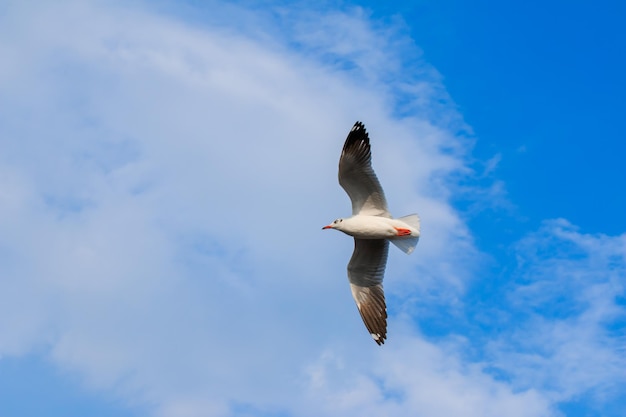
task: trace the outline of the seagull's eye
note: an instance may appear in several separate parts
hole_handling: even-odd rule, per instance
[[[334,224],[338,223],[338,220],[336,220],[333,222]]]

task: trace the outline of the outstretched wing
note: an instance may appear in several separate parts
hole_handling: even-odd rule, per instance
[[[387,313],[382,283],[388,254],[388,241],[384,239],[355,239],[355,248],[348,266],[348,273],[352,294],[364,323],[366,327],[378,345],[382,345],[386,339]]]
[[[339,163],[339,183],[349,196],[352,202],[352,214],[371,215],[387,217],[391,217],[387,205],[383,190],[371,165],[371,152],[368,134],[362,122],[356,122],[345,141]]]

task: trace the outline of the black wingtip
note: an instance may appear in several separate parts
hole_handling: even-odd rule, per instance
[[[352,131],[353,131],[361,129],[365,130],[364,124],[361,122],[360,121],[356,121],[354,125],[351,130]]]
[[[371,156],[370,142],[369,139],[368,134],[363,124],[359,121],[357,121],[349,133],[345,141],[342,151],[342,158],[346,155],[350,155],[355,162],[358,161],[364,163],[370,160]]]
[[[349,136],[353,134],[361,136],[365,136],[367,139],[368,134],[363,123],[359,121],[357,121],[353,126],[350,131]]]
[[[358,120],[353,126],[348,135],[344,144],[343,152],[345,152],[352,148],[357,147],[359,148],[363,146],[368,149],[370,144],[368,134],[363,123]]]

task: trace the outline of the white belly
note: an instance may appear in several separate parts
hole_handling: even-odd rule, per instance
[[[400,220],[376,216],[370,216],[358,215],[344,220],[342,227],[340,230],[349,235],[363,239],[382,239],[395,238],[399,237],[397,228],[406,229],[410,230],[412,234],[405,236],[401,236],[407,238],[419,236],[419,232],[410,226]]]

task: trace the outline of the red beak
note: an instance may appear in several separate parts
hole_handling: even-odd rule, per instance
[[[333,227],[330,225],[326,225],[328,226],[324,226],[322,229],[322,230],[327,229],[329,229]]]

